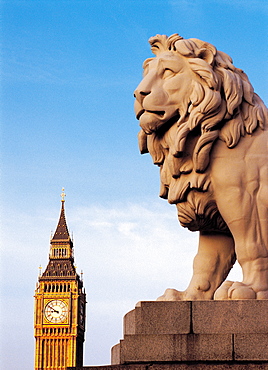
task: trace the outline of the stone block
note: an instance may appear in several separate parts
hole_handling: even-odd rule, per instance
[[[121,352],[121,344],[119,343],[115,345],[114,345],[111,350],[111,365],[118,364],[120,364]]]
[[[224,362],[219,362],[215,362],[207,363],[202,362],[198,363],[183,363],[169,364],[170,363],[163,364],[150,364],[150,370],[268,370],[267,364],[263,363],[248,363],[244,364],[240,363],[239,364]],[[124,365],[128,367],[128,369],[120,369],[122,370],[140,370],[138,369],[132,369],[132,365]],[[115,370],[120,370],[118,369],[112,369]],[[96,370],[101,370],[100,368]],[[108,369],[103,369],[106,370]],[[144,369],[139,369],[142,370]]]
[[[187,335],[183,335],[184,339],[181,344],[182,345],[181,352],[181,361],[231,361],[233,358],[233,348],[232,335],[228,334],[201,334],[203,335],[195,334],[189,334]]]
[[[192,316],[193,332],[197,334],[224,334],[233,333],[231,334],[242,333],[244,334],[249,333],[268,333],[268,300],[237,300],[235,301],[192,301]]]
[[[159,361],[174,361],[176,358],[173,335],[141,335],[125,335],[124,339],[121,343],[121,363],[127,363]]]
[[[120,363],[151,362],[165,362],[188,361],[232,361],[232,356],[233,348],[231,335],[206,335],[184,334],[178,334],[174,335],[170,334],[162,335],[125,335],[124,339],[121,343],[121,356]]]
[[[240,361],[261,361],[268,360],[268,334],[236,334],[234,337],[234,348],[235,360]],[[268,370],[268,363],[267,368]]]
[[[140,302],[136,308],[124,316],[124,339],[112,349],[112,364],[140,364],[145,363],[154,364],[159,363],[172,364],[194,364],[207,363],[206,367],[214,361],[218,366],[221,361],[233,369],[243,369],[244,364],[251,365],[257,361],[261,367],[261,362],[268,366],[268,300],[258,301],[254,300],[236,301],[149,302]]]
[[[206,363],[203,362],[199,363],[178,363],[174,364],[168,363],[160,364],[162,363],[138,364],[115,365],[97,366],[74,367],[66,368],[69,370],[149,370],[147,369],[154,370],[268,370],[267,362],[254,362],[240,363],[216,362],[218,361]]]
[[[124,322],[124,334],[185,334],[190,333],[191,327],[191,302],[184,301],[178,302],[164,302],[158,301],[156,302],[140,302],[139,307],[125,315]]]
[[[135,334],[136,332],[136,327],[140,326],[139,325],[140,311],[140,307],[136,307],[135,309],[129,312],[124,316],[123,323],[123,331],[124,335],[127,334]]]

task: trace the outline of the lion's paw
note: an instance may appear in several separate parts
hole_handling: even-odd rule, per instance
[[[251,299],[257,299],[257,293],[249,286],[241,282],[237,282],[225,281],[216,291],[214,295],[214,300],[225,300],[229,299],[230,300]]]
[[[177,289],[173,289],[167,288],[169,289],[166,289],[164,294],[158,298],[157,297],[157,301],[178,301],[185,300],[184,295],[185,297],[185,292],[181,292],[176,290]]]
[[[228,299],[228,291],[231,286],[232,286],[233,282],[231,281],[224,281],[220,287],[215,291],[214,296],[214,300],[223,300]]]

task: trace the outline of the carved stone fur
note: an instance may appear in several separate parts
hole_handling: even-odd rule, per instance
[[[233,65],[231,58],[208,43],[197,39],[184,39],[177,34],[168,37],[163,35],[157,35],[149,40],[155,57],[147,59],[144,63],[144,78],[135,91],[135,111],[142,129],[139,134],[139,144],[141,153],[150,153],[154,163],[160,167],[160,196],[177,206],[179,220],[182,225],[193,231],[200,230],[199,252],[195,260],[201,260],[210,247],[205,246],[211,243],[203,243],[204,235],[210,235],[210,240],[214,239],[214,254],[217,249],[217,240],[224,238],[219,249],[227,248],[225,259],[219,257],[220,261],[214,261],[220,271],[203,273],[210,286],[207,290],[197,289],[196,282],[184,292],[179,295],[174,290],[174,296],[169,292],[168,299],[205,299],[211,299],[230,269],[236,255],[242,267],[244,276],[243,285],[234,290],[232,283],[225,292],[226,284],[217,294],[218,299],[233,298],[268,298],[268,136],[267,132],[268,112],[263,102],[255,92],[245,73]],[[252,282],[258,276],[248,272],[250,263],[258,260],[266,268],[262,283]],[[198,268],[202,270],[203,261]],[[245,253],[245,247],[249,252]]]

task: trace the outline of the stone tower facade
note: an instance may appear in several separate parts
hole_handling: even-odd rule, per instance
[[[83,346],[84,340],[86,309],[85,311],[86,299],[85,289],[83,287],[83,281],[77,273],[74,263],[73,248],[73,242],[69,234],[65,218],[64,199],[65,195],[63,191],[62,198],[62,204],[59,221],[55,232],[51,242],[48,265],[43,273],[39,277],[35,293],[34,324],[34,333],[36,341],[35,350],[35,370],[51,369],[56,370],[64,369],[74,366],[83,366]]]

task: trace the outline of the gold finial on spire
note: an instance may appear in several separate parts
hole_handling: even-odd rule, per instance
[[[64,188],[62,188],[62,190],[61,197],[62,197],[61,201],[64,202],[65,202],[65,198],[66,194],[64,192]]]

